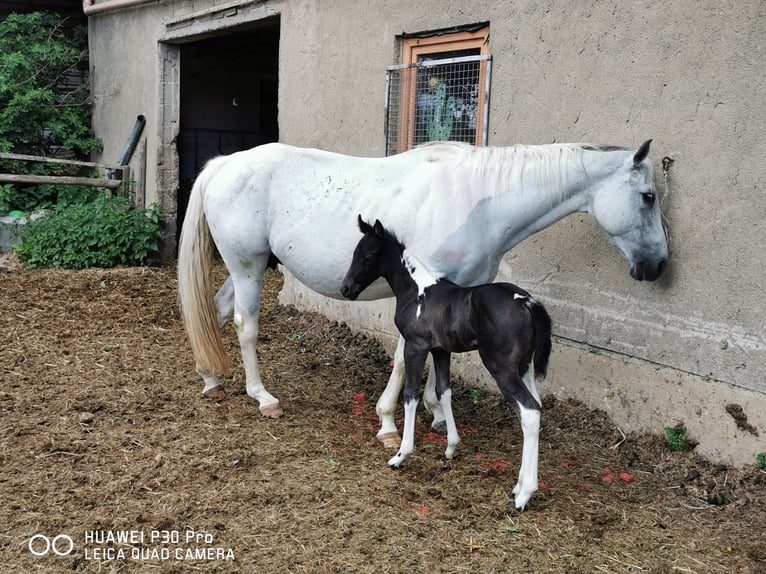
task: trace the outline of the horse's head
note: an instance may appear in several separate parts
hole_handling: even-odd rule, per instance
[[[661,274],[667,262],[668,256],[667,234],[662,219],[659,199],[655,190],[653,165],[648,157],[651,140],[647,140],[632,156],[627,155],[620,165],[598,185],[592,196],[588,210],[609,236],[612,241],[630,262],[631,266],[630,273],[635,280],[656,280]]]
[[[384,272],[384,251],[392,245],[392,241],[386,241],[388,234],[378,219],[374,225],[368,225],[359,214],[358,220],[359,228],[363,235],[354,251],[352,261],[344,279],[340,290],[342,295],[349,299],[354,300],[374,281],[382,276]]]

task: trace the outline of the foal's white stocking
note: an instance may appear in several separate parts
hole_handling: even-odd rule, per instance
[[[431,366],[429,370],[426,385],[424,391],[423,398],[426,409],[432,414],[433,420],[431,424],[431,428],[438,432],[443,433],[447,430],[446,414],[443,408],[443,403],[437,398],[436,389],[436,380],[435,369],[430,358],[429,359]]]
[[[447,432],[447,447],[445,451],[445,458],[451,460],[460,441],[459,434],[456,425],[451,406],[452,390],[448,388],[442,394],[440,401],[445,417],[445,421]]]
[[[404,426],[401,446],[397,454],[388,461],[388,465],[393,469],[398,468],[412,453],[414,449],[414,433],[418,400],[413,399],[404,404]]]
[[[513,490],[514,498],[514,505],[517,510],[523,510],[532,495],[538,488],[538,467],[540,422],[541,414],[539,410],[526,409],[519,404],[519,414],[523,436],[522,461],[518,481]],[[533,365],[531,362],[522,380],[525,385],[538,404],[541,404],[540,398],[536,385]]]
[[[539,445],[540,411],[535,409],[527,409],[519,404],[519,411],[523,436],[522,461],[518,481],[513,490],[514,497],[514,505],[517,510],[523,510],[533,494],[538,488],[538,459]]]
[[[376,405],[376,412],[381,422],[381,427],[377,434],[377,439],[387,448],[399,448],[401,441],[395,421],[395,417],[398,400],[405,382],[404,338],[400,336],[395,351],[393,369],[388,382]],[[445,416],[441,403],[436,397],[435,384],[435,370],[432,366],[429,370],[426,386],[424,392],[424,401],[426,408],[434,417],[432,428],[443,433],[446,427]]]

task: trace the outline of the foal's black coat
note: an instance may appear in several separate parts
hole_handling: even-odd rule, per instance
[[[439,399],[449,384],[450,352],[459,353],[477,349],[484,364],[497,383],[503,395],[518,413],[520,405],[527,409],[540,410],[541,405],[522,379],[533,360],[536,375],[545,376],[551,349],[551,321],[546,309],[526,291],[510,283],[496,283],[462,288],[442,278],[426,286],[417,284],[418,269],[407,268],[403,258],[404,246],[377,221],[372,227],[359,217],[359,226],[364,236],[357,246],[351,266],[340,290],[345,297],[354,299],[377,278],[382,276],[387,280],[396,297],[395,323],[405,340],[406,383],[404,401],[417,400],[423,367],[428,353],[432,353],[436,375],[436,392]]]

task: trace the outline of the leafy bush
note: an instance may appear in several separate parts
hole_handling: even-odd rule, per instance
[[[153,263],[158,253],[161,232],[159,207],[155,204],[147,210],[138,209],[125,199],[102,194],[94,202],[54,207],[42,218],[29,222],[21,232],[21,242],[13,247],[20,260],[32,269],[44,267],[79,269],[90,267],[106,268],[121,265],[147,265]]]
[[[756,460],[755,467],[760,470],[765,471],[766,471],[766,452],[762,452],[757,455]]]

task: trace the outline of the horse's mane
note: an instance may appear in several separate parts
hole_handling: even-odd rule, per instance
[[[630,151],[630,148],[606,145],[596,145],[579,143],[571,144],[525,145],[479,147],[460,142],[430,142],[417,147],[426,153],[430,152],[434,154],[432,161],[447,160],[454,166],[463,165],[473,170],[481,179],[490,183],[489,193],[507,188],[508,184],[515,184],[521,187],[531,178],[538,188],[555,192],[560,192],[568,187],[569,179],[575,175],[589,179],[584,158],[585,152],[607,152]],[[561,198],[553,195],[549,198],[552,202]]]

